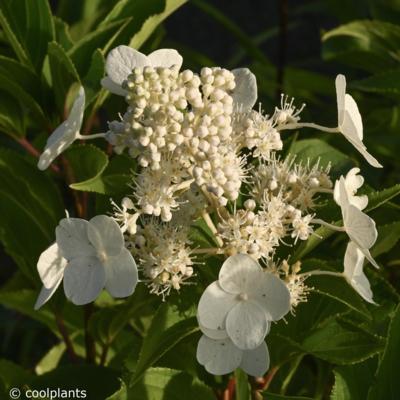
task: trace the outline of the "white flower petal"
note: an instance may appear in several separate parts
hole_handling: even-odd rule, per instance
[[[208,337],[212,339],[224,339],[228,338],[228,334],[227,334],[226,330],[219,330],[209,329],[205,327],[198,321],[201,332]]]
[[[255,282],[254,287],[251,293],[249,293],[249,298],[257,303],[264,311],[268,320],[276,321],[280,319],[290,311],[290,293],[286,285],[279,277],[267,272],[262,272],[259,279]]]
[[[106,89],[112,93],[121,96],[126,96],[127,92],[128,93],[124,88],[123,90],[122,86],[114,82],[107,76],[101,80],[101,85]]]
[[[225,320],[228,313],[237,303],[236,296],[226,292],[223,290],[217,281],[215,281],[206,288],[200,299],[198,307],[198,319],[201,325],[208,329],[217,330],[225,330]]]
[[[370,249],[374,244],[376,242],[377,236],[376,224],[372,218],[365,214],[356,207],[350,204],[341,209],[342,210],[344,227],[350,239],[357,244],[360,249]]]
[[[41,171],[47,169],[54,159],[73,143],[78,138],[82,123],[85,104],[85,93],[83,87],[80,87],[78,94],[74,102],[68,118],[59,126],[55,130],[50,136],[47,141],[45,149],[41,155],[38,162],[38,167]]]
[[[335,83],[336,89],[337,102],[338,112],[338,126],[341,126],[343,122],[345,105],[346,83],[346,79],[344,75],[340,74],[336,77]]]
[[[67,264],[67,260],[62,257],[60,250],[57,244],[58,243],[54,243],[41,254],[38,261],[37,266],[38,272],[40,276],[42,282],[45,288],[50,289],[54,287],[54,285],[62,279],[63,274],[65,267]]]
[[[174,49],[159,49],[149,54],[147,57],[150,61],[151,65],[154,67],[159,67],[170,68],[173,66],[177,66],[179,70],[182,66],[183,60],[182,56]]]
[[[53,295],[59,286],[62,280],[63,276],[61,275],[59,278],[59,280],[55,282],[54,286],[47,288],[44,285],[41,290],[34,306],[34,309],[37,310],[43,306]]]
[[[64,289],[66,297],[76,305],[82,305],[87,304],[95,300],[104,287],[106,279],[106,276],[103,264],[95,257],[80,257],[74,259],[68,263],[64,273]]]
[[[358,174],[361,170],[358,168],[352,168],[346,175],[344,179],[344,184],[347,195],[348,202],[352,204],[359,209],[362,210],[368,205],[368,196],[364,195],[360,196],[356,196],[357,190],[362,186],[364,182],[364,178]],[[335,184],[334,191],[334,200],[340,207],[342,203],[341,201],[339,180],[337,180]]]
[[[251,110],[256,102],[257,98],[257,83],[255,75],[247,68],[239,68],[231,71],[235,77],[235,82],[236,86],[232,93],[233,103],[237,108],[239,110],[243,112]]]
[[[245,254],[237,254],[229,257],[223,264],[219,273],[219,282],[221,286],[225,291],[235,294],[246,293],[252,289],[254,278],[258,278],[258,273],[263,270],[258,263],[251,257]]]
[[[230,338],[237,347],[243,350],[250,350],[259,346],[263,341],[269,329],[270,322],[268,322],[264,311],[258,304],[251,301],[240,301],[228,314],[226,320],[226,330]]]
[[[355,129],[353,133],[355,133],[358,139],[361,141],[363,140],[363,127],[362,118],[360,113],[356,102],[352,96],[346,93],[345,98],[345,118],[350,118],[353,124]]]
[[[138,279],[138,273],[135,261],[130,251],[125,248],[124,247],[118,256],[108,258],[104,265],[106,276],[105,288],[112,296],[118,298],[130,296],[134,292]]]
[[[87,230],[89,240],[100,255],[110,257],[119,255],[124,245],[124,238],[118,223],[110,217],[103,215],[98,215],[91,219],[89,222]]]
[[[122,45],[117,47],[110,51],[107,57],[106,62],[106,71],[108,76],[115,84],[122,85],[123,81],[130,75],[135,67],[143,68],[143,67],[151,65],[150,61],[145,55],[134,49],[124,45]]]
[[[346,279],[349,283],[359,294],[365,300],[370,303],[376,304],[373,300],[373,294],[368,280],[363,271],[364,255],[360,249],[352,242],[349,242],[346,251],[344,261],[344,275]]]
[[[216,375],[222,375],[227,374],[235,370],[240,365],[243,352],[234,345],[230,339],[219,340],[215,340],[203,335],[200,339],[197,348],[197,352],[196,356],[199,363],[204,366],[209,373]]]
[[[376,268],[379,269],[379,265],[377,263],[373,258],[369,250],[364,248],[359,247],[359,249],[363,254],[368,261]]]
[[[96,256],[96,250],[90,242],[88,236],[87,229],[89,224],[87,220],[76,218],[63,218],[60,222],[56,229],[56,241],[64,258],[70,260],[76,257],[87,256]]]
[[[259,377],[263,376],[269,368],[270,363],[270,359],[268,350],[267,346],[264,341],[260,346],[252,350],[248,350],[243,352],[242,360],[240,366],[240,368],[250,376]]]

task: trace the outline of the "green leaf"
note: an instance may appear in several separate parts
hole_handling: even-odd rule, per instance
[[[158,360],[169,350],[186,337],[199,330],[196,318],[193,316],[194,312],[189,314],[180,312],[173,306],[163,302],[155,315],[148,332],[143,342],[137,365],[131,380],[131,385],[137,383],[147,368],[151,367]]]
[[[165,0],[165,6],[162,12],[154,15],[149,16],[144,22],[140,29],[135,32],[128,45],[136,49],[140,48],[142,46],[155,30],[159,24],[160,24],[170,15],[174,12],[189,0]],[[148,1],[145,6],[148,10]]]
[[[17,139],[24,137],[25,133],[25,123],[23,111],[20,104],[17,100],[10,96],[5,92],[0,92],[0,130],[10,136]]]
[[[37,71],[41,70],[45,56],[47,52],[47,44],[54,39],[55,35],[54,25],[50,7],[47,0],[20,0],[17,7],[13,0],[2,0],[0,7],[12,30]],[[13,46],[22,62],[20,51]]]
[[[80,78],[76,69],[73,63],[61,45],[54,41],[48,44],[48,50],[49,62],[51,74],[53,91],[55,92],[57,107],[61,114],[63,113],[65,106],[65,101],[71,86],[75,83],[80,83]]]
[[[323,44],[323,57],[327,60],[335,58],[346,63],[368,71],[377,72],[386,69],[397,67],[400,59],[400,54],[398,46],[400,39],[400,26],[381,21],[368,20],[352,21],[345,25],[340,26],[324,34],[322,38]]]
[[[263,391],[265,392],[262,392],[263,399],[270,400],[312,400],[312,399],[308,397],[298,396],[291,396],[281,395],[269,392]]]
[[[80,76],[85,76],[89,69],[92,55],[98,47],[105,52],[114,40],[116,35],[126,22],[120,20],[115,22],[102,26],[89,34],[84,36],[82,39],[75,43],[73,47],[68,52],[68,53]]]
[[[400,238],[400,222],[393,222],[395,223],[379,226],[378,227],[378,238],[371,252],[372,256],[376,257],[389,251],[396,245]]]
[[[351,87],[368,93],[372,93],[387,94],[391,97],[399,98],[400,92],[400,69],[392,69],[394,70],[384,71],[373,75],[365,79],[352,82]]]
[[[251,398],[251,389],[248,381],[248,377],[246,373],[240,369],[236,369],[235,372],[235,396],[236,400],[250,400]]]
[[[307,286],[314,287],[314,291],[321,294],[329,297],[344,304],[351,309],[361,314],[365,318],[369,319],[373,318],[365,305],[364,301],[357,293],[347,282],[343,277],[327,276],[321,275],[319,276],[311,276],[307,281]],[[321,269],[321,264],[316,264],[316,269]]]
[[[23,106],[31,111],[33,117],[38,119],[42,124],[46,124],[46,119],[43,111],[37,100],[41,98],[41,90],[39,78],[29,68],[10,58],[2,56],[0,56],[0,89],[5,91],[19,102]]]
[[[331,164],[332,166],[332,171],[334,175],[341,173],[342,171],[346,171],[353,166],[352,162],[348,157],[348,156],[336,149],[324,141],[319,139],[303,139],[295,142],[291,147],[291,154],[296,156],[296,161],[305,164],[309,163],[310,167],[319,161],[319,165],[324,168]]]
[[[363,329],[338,317],[327,320],[305,338],[302,344],[302,348],[307,352],[312,354],[317,357],[332,363],[341,364],[350,364],[360,362],[375,355],[383,349],[383,342],[381,338],[367,332]]]
[[[14,259],[21,269],[31,280],[37,277],[36,263],[39,256],[54,239],[54,229],[62,215],[64,209],[60,195],[52,180],[47,175],[40,171],[23,157],[16,152],[0,149],[0,179],[2,183],[0,187],[0,213],[2,217],[2,223],[0,229],[0,239],[5,249]],[[31,238],[28,240],[21,240],[21,238]]]
[[[19,365],[11,361],[3,359],[0,359],[0,376],[4,384],[6,389],[17,387],[17,388],[27,384],[32,380],[32,376],[29,372],[25,370]]]
[[[56,16],[53,16],[54,23],[55,27],[55,38],[57,42],[58,43],[62,46],[65,51],[67,51],[72,47],[74,43],[70,35],[69,31],[69,27],[67,23],[65,22],[60,18]]]
[[[178,8],[184,4],[188,0],[155,0],[149,3],[147,0],[138,0],[134,1],[126,0],[119,0],[114,7],[104,20],[100,26],[102,27],[111,22],[134,16],[134,17],[119,34],[118,39],[118,43],[129,43],[130,46],[137,49],[146,41],[160,23]]]
[[[400,335],[400,305],[398,305],[394,313],[389,327],[386,344],[383,356],[380,362],[377,373],[375,377],[374,384],[369,392],[368,400],[379,400],[383,399],[388,400],[397,400],[400,392],[400,380],[398,379],[400,367],[400,361],[399,357],[400,351],[400,343],[399,339]]]
[[[120,381],[121,385],[120,389],[112,395],[106,398],[108,399],[105,400],[127,400],[128,398],[128,393],[127,388],[125,383],[122,380]]]
[[[136,163],[134,159],[125,155],[115,155],[110,161],[104,170],[94,178],[82,183],[71,185],[71,187],[78,190],[82,190],[110,195],[117,195],[124,194],[132,190],[127,186],[133,182],[133,173],[136,167]]]
[[[69,366],[62,366],[50,372],[37,377],[32,380],[30,388],[42,390],[44,388],[54,389],[61,388],[64,390],[75,390],[79,389],[81,398],[84,398],[82,391],[86,391],[86,398],[91,399],[104,399],[120,390],[121,384],[118,376],[118,372],[109,368],[91,365],[81,365],[78,364]]]
[[[149,368],[144,374],[142,379],[134,386],[129,391],[129,400],[141,400],[145,399],[158,400],[189,400],[215,400],[215,396],[212,390],[199,380],[184,372],[166,368]]]
[[[10,44],[14,51],[17,57],[21,62],[29,67],[32,66],[31,62],[28,57],[24,49],[16,36],[5,15],[0,7],[0,24],[3,29],[3,31]]]
[[[374,357],[364,362],[355,364],[348,366],[339,366],[334,369],[335,383],[331,395],[330,400],[367,400],[368,390],[373,380],[377,362],[376,357]]]
[[[86,109],[94,101],[102,88],[101,84],[100,82],[104,75],[105,71],[105,60],[102,52],[98,48],[93,54],[88,72],[83,80],[86,90]]]
[[[380,191],[376,191],[367,193],[369,201],[367,206],[365,212],[368,212],[373,210],[381,206],[387,202],[400,194],[400,183],[389,188]]]
[[[66,346],[64,342],[60,342],[60,343],[54,346],[42,357],[40,361],[36,364],[35,371],[37,375],[41,375],[50,371],[56,368],[64,353],[66,349]]]
[[[99,177],[108,165],[108,157],[104,152],[94,145],[77,145],[72,147],[65,152],[65,156],[71,168],[75,182],[69,185],[72,189],[84,191],[95,191],[94,186]]]

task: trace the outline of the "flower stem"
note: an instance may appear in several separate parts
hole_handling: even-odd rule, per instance
[[[304,276],[306,277],[318,275],[325,275],[341,277],[343,276],[343,273],[336,272],[332,271],[316,270],[313,270],[313,271],[301,273],[302,274],[298,274],[298,276]]]
[[[16,140],[18,141],[18,143],[30,154],[35,157],[39,158],[40,156],[40,152],[25,138],[20,138]],[[60,170],[56,165],[52,164],[51,163],[50,167],[54,172],[58,173],[61,171]]]
[[[317,224],[328,227],[329,228],[335,231],[344,232],[346,231],[344,226],[337,226],[333,224],[328,223],[320,219],[312,219],[311,222]]]
[[[106,133],[97,133],[99,134],[85,135],[78,134],[78,139],[83,140],[87,140],[100,138],[104,138],[106,135]]]
[[[55,313],[55,315],[56,323],[61,335],[66,346],[66,350],[72,362],[77,360],[77,356],[74,349],[73,345],[68,332],[64,323],[64,321],[61,315],[57,313]]]
[[[217,243],[219,247],[222,247],[223,245],[223,240],[218,236],[218,232],[210,216],[207,211],[204,210],[202,213],[202,216],[205,222],[213,234]]]
[[[84,307],[84,327],[85,337],[86,357],[86,361],[90,364],[95,364],[96,360],[96,353],[95,344],[94,340],[89,331],[89,324],[90,318],[93,312],[93,303],[89,303],[91,304],[86,304]]]
[[[324,132],[333,133],[339,133],[340,131],[339,127],[336,127],[332,128],[326,127],[313,123],[292,123],[290,124],[284,125],[283,127],[279,129],[280,131],[287,130],[292,130],[304,128],[310,128],[319,130]]]

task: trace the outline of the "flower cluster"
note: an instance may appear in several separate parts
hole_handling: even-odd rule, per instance
[[[85,98],[84,89],[80,88],[67,120],[60,125],[49,138],[38,165],[40,169],[45,169],[76,139],[106,138],[116,153],[126,152],[137,161],[138,167],[120,205],[112,201],[112,217],[97,216],[89,220],[64,218],[56,229],[56,241],[40,257],[37,269],[44,285],[35,307],[43,305],[52,295],[63,280],[66,297],[77,305],[94,301],[104,287],[114,297],[130,296],[139,278],[134,257],[138,263],[142,279],[151,292],[162,296],[164,301],[173,289],[178,291],[196,277],[194,264],[207,264],[207,257],[222,256],[225,260],[219,272],[219,279],[208,286],[201,297],[198,307],[198,321],[203,334],[197,346],[197,360],[212,374],[227,374],[239,367],[251,375],[260,376],[268,369],[269,357],[265,340],[273,321],[278,321],[306,299],[312,289],[305,284],[308,276],[324,274],[343,278],[367,301],[373,303],[371,287],[363,271],[364,259],[378,267],[370,252],[377,238],[375,223],[365,212],[369,197],[356,194],[364,182],[359,169],[354,168],[333,183],[329,164],[302,162],[292,155],[283,158],[279,154],[283,147],[281,134],[285,131],[309,128],[343,135],[373,167],[382,167],[363,145],[363,126],[356,102],[346,91],[346,79],[340,74],[336,79],[338,125],[332,128],[300,121],[303,106],[296,108],[293,100],[283,95],[279,106],[269,115],[253,109],[257,98],[256,77],[247,69],[202,68],[199,73],[181,69],[183,60],[177,51],[168,49],[158,50],[147,56],[127,46],[118,46],[109,53],[102,85],[111,92],[124,97],[127,105],[119,120],[110,122],[108,132],[81,136]],[[288,259],[276,263],[276,254],[280,246],[295,246],[298,241],[307,241],[315,232],[316,224],[346,234],[349,240],[344,258],[343,272],[317,270],[301,272],[301,262]],[[340,208],[343,221],[333,224],[318,218],[318,210],[330,196]],[[201,230],[204,241],[190,240]]]

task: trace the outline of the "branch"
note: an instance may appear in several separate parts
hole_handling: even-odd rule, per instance
[[[96,354],[95,343],[93,338],[89,332],[89,324],[90,318],[93,312],[93,303],[89,303],[91,304],[86,304],[84,307],[84,327],[85,337],[86,357],[86,361],[91,364],[95,364],[96,360]]]
[[[71,361],[76,361],[78,357],[77,356],[73,347],[73,345],[61,315],[57,313],[55,313],[56,323],[66,346],[66,349]]]

